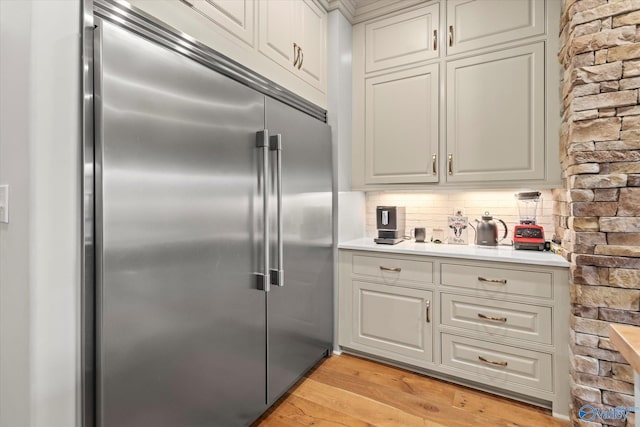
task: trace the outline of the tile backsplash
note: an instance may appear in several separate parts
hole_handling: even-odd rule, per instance
[[[519,224],[519,219],[516,200],[514,194],[521,190],[502,190],[498,191],[461,191],[442,193],[401,192],[366,192],[366,230],[367,236],[372,237],[377,236],[375,212],[376,206],[383,205],[387,206],[391,205],[404,206],[406,210],[406,235],[412,234],[413,229],[417,227],[425,227],[427,240],[431,237],[433,228],[441,228],[445,230],[445,237],[448,226],[447,217],[453,215],[456,209],[461,209],[470,222],[475,225],[474,219],[479,219],[486,210],[495,218],[500,218],[507,224],[509,231],[507,239],[511,240],[514,225]],[[554,225],[553,216],[553,202],[551,190],[541,190],[541,200],[538,206],[537,223],[545,228],[545,240],[551,240],[553,236]],[[473,243],[474,235],[472,229],[469,234],[469,240]]]

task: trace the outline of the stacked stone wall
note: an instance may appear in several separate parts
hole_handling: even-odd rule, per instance
[[[560,134],[561,156],[564,173],[564,189],[554,190],[556,235],[562,239],[564,254],[571,263],[571,345],[572,419],[574,425],[596,426],[603,425],[622,426],[626,422],[610,420],[602,424],[579,420],[578,409],[585,404],[606,408],[621,406],[633,406],[633,371],[611,344],[608,337],[608,326],[612,323],[640,325],[640,8],[640,0],[564,0],[561,22],[561,49],[559,59],[563,67],[562,90],[562,125]],[[632,416],[625,425],[634,425]]]

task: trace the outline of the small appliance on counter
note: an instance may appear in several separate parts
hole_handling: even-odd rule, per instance
[[[376,211],[376,220],[378,233],[378,237],[374,238],[374,242],[380,244],[396,244],[404,240],[403,238],[405,229],[405,208],[396,206],[377,206]]]
[[[498,227],[492,216],[491,216],[487,210],[481,217],[482,221],[476,220],[476,227],[471,226],[475,232],[475,243],[477,246],[492,247],[497,247],[499,243],[507,237],[508,231],[507,225],[503,220],[496,218],[504,227],[504,235],[499,240],[498,235]]]
[[[544,230],[542,226],[536,224],[536,218],[537,208],[541,193],[536,191],[529,191],[516,193],[517,203],[520,220],[520,224],[515,226],[513,236],[514,248],[520,250],[536,250],[540,251],[544,250],[545,246]]]

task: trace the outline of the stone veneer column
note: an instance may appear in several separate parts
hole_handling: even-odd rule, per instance
[[[608,338],[608,324],[613,323],[640,325],[640,106],[639,99],[640,77],[640,0],[564,0],[561,22],[561,48],[559,58],[564,70],[562,89],[563,111],[561,134],[561,157],[564,173],[564,189],[554,191],[556,234],[562,238],[565,255],[571,262],[571,297],[572,419],[574,425],[597,426],[601,423],[588,423],[578,418],[577,411],[585,403],[600,407],[633,406],[633,371],[612,347]],[[619,426],[624,422],[611,420],[605,424]]]

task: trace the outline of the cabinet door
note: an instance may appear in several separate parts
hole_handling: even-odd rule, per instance
[[[258,1],[259,13],[259,50],[265,55],[289,70],[293,70],[293,66],[296,55],[294,48],[295,37],[299,30],[299,23],[297,17],[297,2],[289,0]]]
[[[372,72],[392,67],[410,64],[438,57],[438,41],[439,3],[430,6],[366,24],[365,35],[366,61],[365,72]]]
[[[255,0],[192,0],[194,8],[231,34],[244,42],[250,46],[254,46],[254,10]]]
[[[365,184],[391,183],[412,183],[437,182],[438,116],[438,64],[407,70],[365,79]]]
[[[326,13],[310,0],[306,0],[298,3],[300,20],[301,25],[299,39],[297,42],[301,47],[302,51],[302,64],[299,70],[299,76],[313,86],[325,92],[326,60]]]
[[[447,182],[528,180],[545,178],[544,68],[544,42],[534,44],[453,61],[447,63],[447,136],[446,143],[448,160]]]
[[[379,355],[390,357],[397,355],[404,356],[417,361],[432,361],[432,292],[365,282],[353,281],[353,304],[352,333],[353,341],[371,348],[380,350]]]
[[[448,41],[447,54],[451,55],[541,34],[545,33],[544,12],[544,0],[447,0],[447,21]]]

